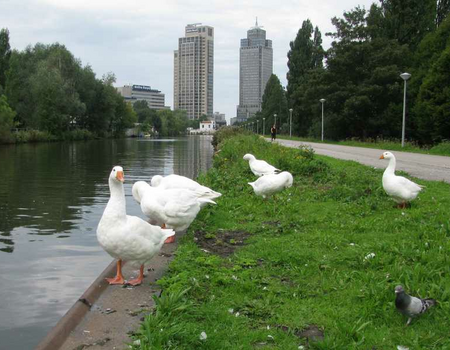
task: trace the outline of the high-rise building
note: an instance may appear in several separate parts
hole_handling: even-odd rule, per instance
[[[266,31],[261,28],[256,20],[256,26],[247,31],[247,38],[241,39],[240,52],[239,101],[237,108],[237,121],[243,121],[252,116],[257,112],[261,110],[261,105],[265,87],[273,71],[273,56],[272,41],[266,39]]]
[[[153,89],[149,86],[143,85],[126,85],[122,87],[116,87],[116,89],[124,98],[128,102],[133,104],[137,101],[143,100],[147,102],[149,108],[158,110],[161,109],[165,109],[165,94],[161,93],[159,90]]]
[[[214,28],[209,26],[204,26],[199,23],[194,24],[188,24],[185,28],[185,37],[179,38],[178,43],[178,50],[174,50],[174,109],[186,110],[189,119],[199,119],[203,114],[212,117],[213,111],[214,43]]]

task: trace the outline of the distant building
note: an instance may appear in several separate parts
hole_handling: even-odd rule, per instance
[[[211,118],[213,113],[214,51],[214,28],[209,26],[204,26],[199,23],[190,24],[185,27],[185,37],[179,38],[178,43],[178,50],[174,50],[174,109],[186,110],[189,119],[199,119],[202,115],[206,115]]]
[[[161,93],[159,90],[153,89],[149,86],[143,85],[124,85],[126,86],[116,88],[119,93],[123,96],[125,100],[133,104],[137,101],[146,101],[149,107],[149,108],[157,110],[161,109],[165,109],[165,94]]]
[[[199,129],[194,129],[190,128],[189,127],[187,131],[191,134],[210,134],[214,133],[216,129],[216,125],[214,121],[203,121],[199,123]]]
[[[259,27],[257,20],[255,26],[248,30],[246,39],[241,39],[240,52],[239,101],[237,108],[237,116],[239,123],[255,115],[255,113],[261,110],[262,97],[268,80],[273,72],[273,56],[272,41],[266,39],[266,31]]]
[[[217,112],[215,112],[212,119],[215,123],[215,125],[216,129],[217,129],[223,126],[226,126],[227,124],[225,116],[225,114]]]

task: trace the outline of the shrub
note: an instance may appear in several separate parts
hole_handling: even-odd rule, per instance
[[[251,132],[242,128],[233,126],[227,126],[221,128],[214,133],[213,137],[212,144],[215,150],[217,150],[221,147],[218,146],[226,139],[239,135],[248,135],[252,134]]]

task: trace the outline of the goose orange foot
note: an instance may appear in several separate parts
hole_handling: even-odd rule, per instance
[[[141,264],[139,276],[137,278],[127,281],[128,286],[129,285],[136,286],[141,284],[144,278],[144,266],[142,265]]]
[[[106,278],[105,280],[111,285],[121,285],[125,284],[125,281],[122,274],[122,260],[118,260],[117,263],[117,272],[115,277],[113,278]]]

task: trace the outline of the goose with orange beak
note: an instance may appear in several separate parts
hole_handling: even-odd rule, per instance
[[[112,170],[109,177],[110,198],[97,228],[97,238],[99,243],[106,252],[117,260],[117,272],[115,277],[106,279],[111,284],[123,284],[138,285],[142,283],[144,276],[144,265],[150,261],[160,250],[163,245],[165,240],[176,233],[170,229],[162,229],[161,227],[152,225],[138,217],[134,216],[130,216],[126,214],[126,203],[123,185],[124,179],[123,167],[115,166]],[[122,273],[122,261],[129,262],[140,267],[139,277],[126,282]]]
[[[416,198],[423,187],[404,177],[395,175],[396,159],[394,155],[390,152],[384,152],[380,157],[380,159],[385,159],[389,160],[389,163],[383,174],[382,180],[382,184],[384,189],[386,193],[394,199],[398,204],[398,208],[405,208],[408,203]]]

